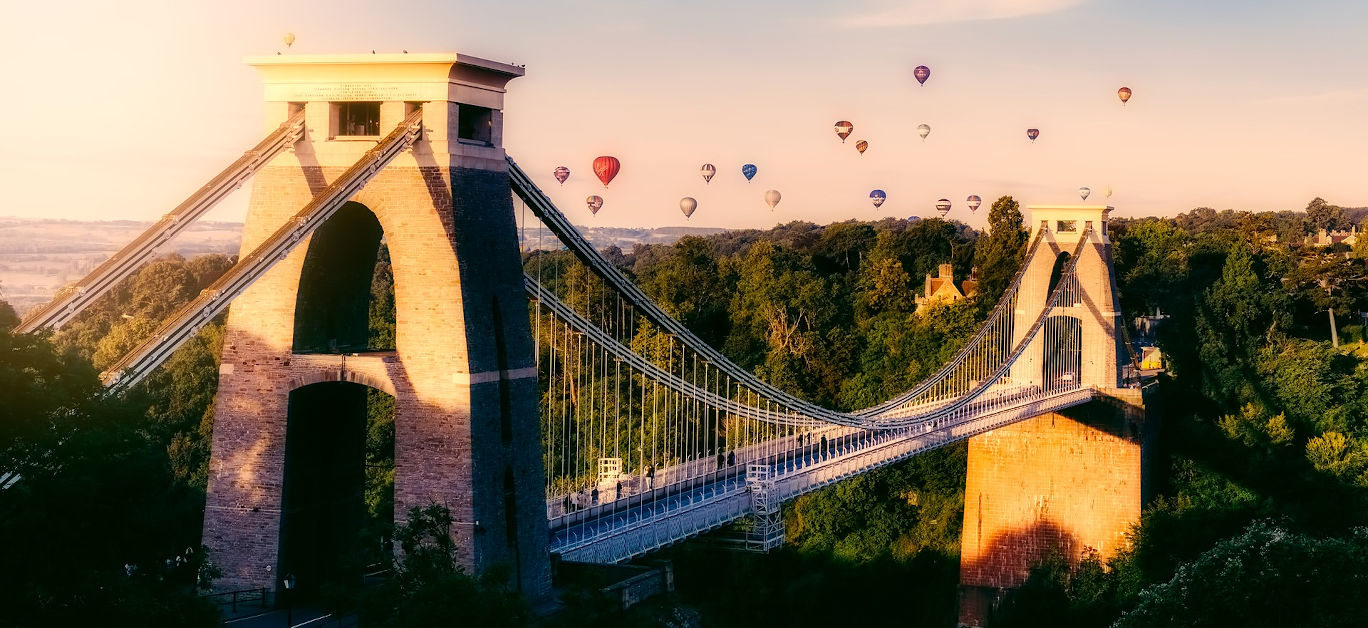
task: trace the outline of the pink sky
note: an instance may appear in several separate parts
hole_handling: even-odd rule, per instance
[[[508,86],[506,148],[577,222],[627,226],[683,225],[678,198],[692,195],[701,203],[691,225],[760,228],[796,218],[815,221],[929,214],[940,196],[956,201],[951,217],[980,225],[963,207],[964,196],[1013,194],[1026,203],[1075,202],[1080,184],[1093,187],[1096,202],[1110,185],[1119,215],[1172,214],[1199,206],[1242,209],[1300,209],[1315,195],[1343,205],[1368,205],[1363,150],[1368,144],[1368,42],[1360,35],[1368,21],[1363,3],[1145,2],[1072,0],[777,1],[668,3],[631,0],[592,3],[524,2],[299,2],[282,9],[263,0],[220,5],[132,0],[125,2],[28,3],[10,10],[0,34],[10,133],[0,165],[8,202],[0,215],[85,219],[154,219],[259,139],[261,83],[241,57],[281,49],[281,33],[296,32],[295,52],[456,51],[527,65],[527,75]],[[623,172],[605,194],[588,166],[600,153],[619,156]],[[237,220],[246,198],[240,192],[211,217]],[[605,208],[592,220],[582,202],[590,192],[605,196]],[[831,129],[839,118],[854,122],[855,132],[844,146]],[[932,66],[932,80],[918,87],[910,72],[920,62]],[[780,189],[784,200],[772,214],[762,201],[765,189]],[[866,198],[873,187],[888,191],[888,202],[877,213]],[[719,175],[706,187],[697,173],[703,162],[716,164]],[[562,189],[549,174],[562,163],[575,173]],[[738,171],[745,162],[759,165],[759,175],[748,185]],[[1114,96],[1122,84],[1136,94],[1124,110]],[[932,125],[927,142],[915,136],[919,123]],[[1026,127],[1042,129],[1035,145],[1025,140]],[[858,138],[872,145],[862,157],[852,147]]]

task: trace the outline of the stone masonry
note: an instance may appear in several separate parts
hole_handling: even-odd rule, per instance
[[[1120,366],[1129,360],[1117,327],[1120,321],[1106,222],[1109,207],[1028,207],[1032,238],[1042,229],[1044,238],[1023,277],[1015,328],[1020,339],[1048,298],[1050,276],[1061,253],[1072,253],[1089,225],[1092,229],[1075,269],[1084,294],[1082,301],[1060,308],[1059,315],[1078,319],[1081,336],[1080,381],[1102,393],[1102,399],[1059,413],[1048,413],[970,438],[961,551],[959,622],[963,626],[983,626],[1006,591],[1024,583],[1032,566],[1056,552],[1074,565],[1088,552],[1096,552],[1104,561],[1126,547],[1129,528],[1138,521],[1147,489],[1147,446],[1157,422],[1147,417],[1146,396],[1139,388],[1122,388]],[[1012,368],[1012,380],[1040,383],[1044,347],[1038,338]]]
[[[233,303],[228,315],[213,438],[204,539],[223,574],[219,588],[278,587],[285,566],[279,564],[286,424],[291,390],[322,381],[349,381],[380,389],[395,397],[395,518],[404,521],[408,508],[436,502],[451,509],[461,562],[476,574],[496,565],[507,567],[517,587],[534,600],[550,590],[536,397],[536,373],[508,180],[501,142],[503,85],[522,69],[455,54],[261,58],[254,61],[267,79],[267,125],[275,126],[302,102],[306,112],[307,138],[256,174],[241,249],[249,252],[374,144],[374,138],[329,138],[333,100],[381,100],[380,134],[388,133],[423,96],[423,138],[374,176],[352,200],[373,212],[383,229],[392,260],[396,307],[396,351],[358,355],[296,355],[292,349],[299,283],[310,238],[305,239]],[[459,102],[492,108],[492,141],[471,142],[457,138]]]

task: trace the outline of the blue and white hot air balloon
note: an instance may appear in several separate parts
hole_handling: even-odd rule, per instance
[[[874,189],[869,196],[871,202],[876,209],[880,207],[886,200],[887,196],[883,190],[879,189]]]
[[[759,169],[753,164],[746,164],[742,166],[741,171],[743,175],[748,181],[752,180],[757,173]]]

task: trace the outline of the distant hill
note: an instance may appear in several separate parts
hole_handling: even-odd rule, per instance
[[[613,245],[629,252],[635,244],[670,244],[687,235],[704,236],[722,233],[728,230],[719,228],[678,226],[650,228],[603,227],[578,225],[577,229],[597,248],[602,249]],[[521,234],[524,248],[534,249],[560,248],[560,244],[549,230],[541,230],[529,228]]]
[[[48,300],[61,287],[78,280],[117,250],[150,226],[151,222],[129,221],[97,221],[37,220],[0,217],[0,299],[6,300],[21,313]],[[186,257],[211,253],[238,254],[242,224],[234,222],[204,222],[192,225],[165,246],[160,253],[178,253]],[[580,226],[580,230],[597,247],[617,246],[629,251],[635,244],[670,244],[685,235],[712,235],[726,230],[717,228],[688,227],[636,228]],[[524,246],[535,249],[539,246],[537,230],[530,229],[523,232]],[[543,248],[551,248],[556,239],[546,230],[540,241]]]
[[[0,218],[0,296],[21,313],[48,300],[57,289],[80,278],[148,227],[150,222],[128,221],[83,221]],[[242,224],[225,222],[204,222],[190,226],[177,238],[165,245],[162,252],[191,256],[210,253],[237,254]]]

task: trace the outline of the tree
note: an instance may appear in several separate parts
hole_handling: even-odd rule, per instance
[[[0,392],[5,400],[6,420],[0,422],[0,473],[17,473],[18,480],[0,491],[0,537],[16,540],[0,553],[0,602],[7,624],[20,627],[62,625],[158,625],[217,626],[219,616],[214,605],[195,595],[196,568],[162,567],[177,556],[185,563],[185,548],[198,546],[202,496],[178,483],[172,475],[165,445],[144,410],[122,398],[105,398],[93,368],[75,353],[58,353],[48,339],[30,334],[14,335],[7,331],[0,332]],[[124,565],[136,566],[131,575]],[[204,557],[203,550],[190,555]]]
[[[980,236],[976,247],[974,261],[979,271],[979,301],[989,306],[996,303],[1019,270],[1027,243],[1028,232],[1024,227],[1019,205],[1011,196],[1003,196],[994,202],[989,213],[987,234]]]
[[[1125,628],[1133,626],[1335,626],[1364,625],[1368,620],[1368,597],[1362,595],[1368,576],[1362,566],[1368,563],[1368,530],[1360,528],[1343,538],[1317,538],[1268,521],[1256,521],[1236,536],[1221,541],[1194,560],[1179,567],[1171,580],[1143,590],[1135,608],[1125,613],[1115,625]]]
[[[19,325],[20,319],[14,309],[8,302],[0,301],[0,332],[9,332]]]
[[[1329,231],[1336,229],[1343,217],[1344,211],[1342,207],[1328,204],[1324,199],[1316,196],[1306,207],[1307,226],[1313,234],[1323,229]]]
[[[427,506],[410,508],[406,522],[395,529],[395,539],[401,550],[401,557],[394,563],[394,576],[377,589],[367,594],[361,610],[363,625],[399,628],[449,625],[458,618],[463,624],[475,626],[515,626],[529,623],[528,611],[519,596],[507,587],[507,574],[494,568],[478,578],[465,573],[457,561],[457,547],[450,533],[454,521],[448,508],[434,503]]]

